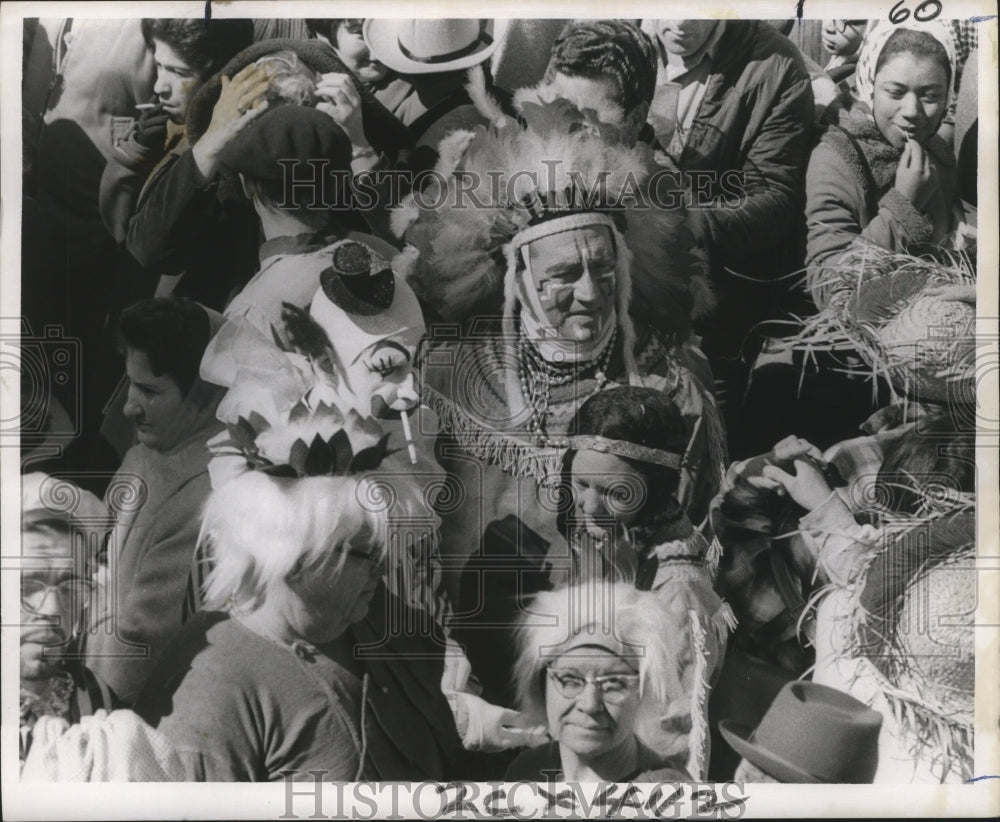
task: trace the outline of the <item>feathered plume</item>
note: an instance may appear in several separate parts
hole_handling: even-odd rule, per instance
[[[560,213],[595,210],[613,214],[632,253],[632,313],[669,335],[687,336],[692,313],[705,314],[712,305],[705,261],[694,251],[694,241],[680,197],[670,198],[677,207],[659,208],[647,201],[647,184],[655,168],[648,146],[629,146],[584,126],[566,110],[565,100],[550,104],[528,104],[523,111],[527,127],[480,128],[472,138],[465,132],[451,136],[441,145],[441,174],[419,200],[405,204],[394,220],[394,229],[402,230],[406,241],[420,253],[408,280],[424,301],[445,319],[461,321],[475,314],[500,316],[503,305],[503,284],[507,263],[504,246],[539,215],[525,206],[530,201]],[[668,181],[660,176],[656,193],[663,198]]]

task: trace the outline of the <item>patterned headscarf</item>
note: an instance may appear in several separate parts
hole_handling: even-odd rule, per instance
[[[883,50],[890,37],[898,30],[905,29],[927,33],[944,46],[951,69],[951,81],[949,89],[949,105],[953,96],[956,76],[956,51],[952,32],[948,24],[938,20],[922,23],[909,20],[899,24],[893,24],[884,20],[870,22],[860,49],[856,72],[857,99],[873,111],[873,104],[876,66]]]

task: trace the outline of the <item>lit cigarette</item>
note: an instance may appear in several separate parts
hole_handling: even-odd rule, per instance
[[[158,103],[141,103],[143,104],[138,104],[134,107],[138,110],[148,110],[158,108],[160,104]]]
[[[404,434],[407,444],[407,450],[410,458],[411,464],[417,465],[417,456],[412,437],[410,425],[407,412],[403,411],[400,416]]]

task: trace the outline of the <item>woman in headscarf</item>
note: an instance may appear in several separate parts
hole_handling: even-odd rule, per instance
[[[914,252],[930,246],[946,245],[955,222],[955,164],[951,149],[937,133],[951,101],[955,72],[955,48],[948,25],[934,21],[929,23],[877,24],[867,33],[861,47],[856,72],[857,96],[827,112],[828,128],[811,157],[807,175],[807,196],[809,285],[818,307],[824,307],[842,282],[835,268],[839,257],[859,239],[893,252]]]

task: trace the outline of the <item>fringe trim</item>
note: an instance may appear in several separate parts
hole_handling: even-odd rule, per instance
[[[692,728],[689,738],[688,772],[696,779],[703,779],[707,776],[708,747],[707,707],[709,690],[709,685],[706,674],[707,646],[705,630],[696,611],[690,609],[689,614],[691,625],[695,656],[693,676],[693,691],[691,705]]]
[[[933,767],[940,767],[940,780],[943,784],[951,774],[958,774],[964,783],[973,777],[974,761],[974,725],[941,714],[915,695],[896,689],[883,679],[880,683],[883,695],[889,703],[898,726],[913,742],[910,751],[916,761],[928,753]]]
[[[712,618],[716,633],[722,643],[724,643],[728,640],[729,634],[737,629],[739,622],[732,608],[727,602],[723,601],[721,605]]]
[[[723,547],[717,536],[713,535],[712,540],[706,553],[705,558],[711,577],[714,583],[718,573],[718,569],[723,553]]]
[[[508,475],[520,478],[530,477],[541,483],[552,482],[559,479],[563,449],[553,448],[543,449],[504,433],[485,428],[456,407],[448,398],[425,386],[423,400],[439,417],[442,431],[453,437],[465,451],[476,458],[497,466]]]
[[[623,360],[629,385],[645,387],[645,383],[638,368],[635,355],[636,335],[629,311],[632,297],[632,281],[631,276],[633,256],[626,243],[623,235],[616,228],[612,228],[618,254],[618,265],[616,269],[617,288],[616,299],[616,308],[619,326],[622,334],[622,350]]]

